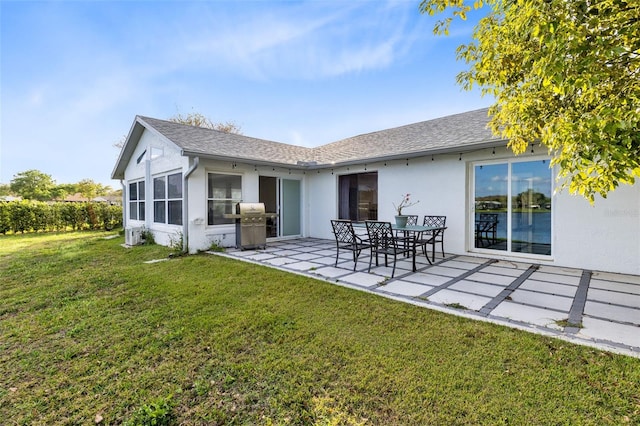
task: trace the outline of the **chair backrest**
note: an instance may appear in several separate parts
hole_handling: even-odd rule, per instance
[[[392,228],[391,224],[390,222],[372,221],[365,221],[368,237],[371,243],[379,247],[384,247],[395,246],[396,242]]]
[[[351,244],[356,241],[355,234],[351,220],[337,219],[339,220],[331,220],[334,235],[338,243],[347,243]]]
[[[488,213],[481,213],[479,216],[479,220],[483,222],[490,222],[494,224],[498,224],[498,214]]]
[[[425,215],[423,222],[424,227],[425,226],[440,227],[445,227],[446,225],[446,216]]]
[[[416,225],[417,225],[418,221],[418,215],[408,215],[407,220],[407,225],[411,226]]]

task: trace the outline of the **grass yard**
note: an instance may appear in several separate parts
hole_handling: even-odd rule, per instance
[[[279,424],[359,425],[476,424],[566,424],[597,425],[640,424],[640,359],[617,355],[496,325],[472,321],[272,269],[205,254],[173,258],[168,261],[146,264],[147,260],[166,258],[171,250],[158,245],[122,249],[123,237],[105,240],[102,232],[0,236],[0,424]]]

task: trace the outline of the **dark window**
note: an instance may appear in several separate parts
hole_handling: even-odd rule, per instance
[[[378,216],[378,177],[377,172],[353,174],[339,176],[339,219],[349,219],[354,221],[377,220]]]
[[[129,218],[132,220],[141,220],[141,221],[145,219],[145,185],[144,181],[137,181],[129,184]]]
[[[237,175],[233,175],[209,173],[208,178],[207,200],[208,204],[208,225],[212,225],[229,224],[234,223],[234,219],[225,218],[224,215],[234,213],[235,205],[241,201],[242,194],[241,187],[241,176]]]
[[[182,176],[181,172],[176,174],[168,175],[167,178],[167,184],[168,186],[167,191],[169,199],[182,199]]]
[[[182,225],[182,173],[177,173],[169,175],[154,178],[154,222],[159,223],[166,223],[176,225]]]

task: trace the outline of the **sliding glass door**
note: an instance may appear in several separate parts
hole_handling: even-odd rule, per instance
[[[276,213],[279,215],[274,218],[271,217],[267,218],[266,225],[267,238],[271,238],[293,236],[301,235],[301,208],[302,204],[301,197],[301,181],[267,176],[259,176],[259,201],[265,204],[265,210],[269,213]]]
[[[473,172],[474,201],[472,206],[474,248],[485,250],[542,255],[551,255],[552,239],[552,198],[552,176],[547,159],[532,161],[515,161],[500,163],[486,163],[474,165]]]
[[[300,181],[298,180],[281,179],[281,226],[281,232],[282,236],[295,236],[301,234],[301,198]]]

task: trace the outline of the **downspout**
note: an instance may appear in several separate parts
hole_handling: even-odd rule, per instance
[[[123,229],[126,229],[127,207],[128,209],[127,201],[126,186],[121,178],[120,182],[122,189],[122,224]]]
[[[188,210],[189,202],[188,179],[191,174],[196,170],[199,164],[199,157],[195,157],[193,165],[186,172],[183,177],[183,249],[183,253],[189,253],[189,225],[188,221],[189,215],[189,208]]]
[[[145,230],[151,230],[152,221],[153,203],[153,182],[151,178],[151,148],[150,144],[147,148],[147,152],[145,162]]]

